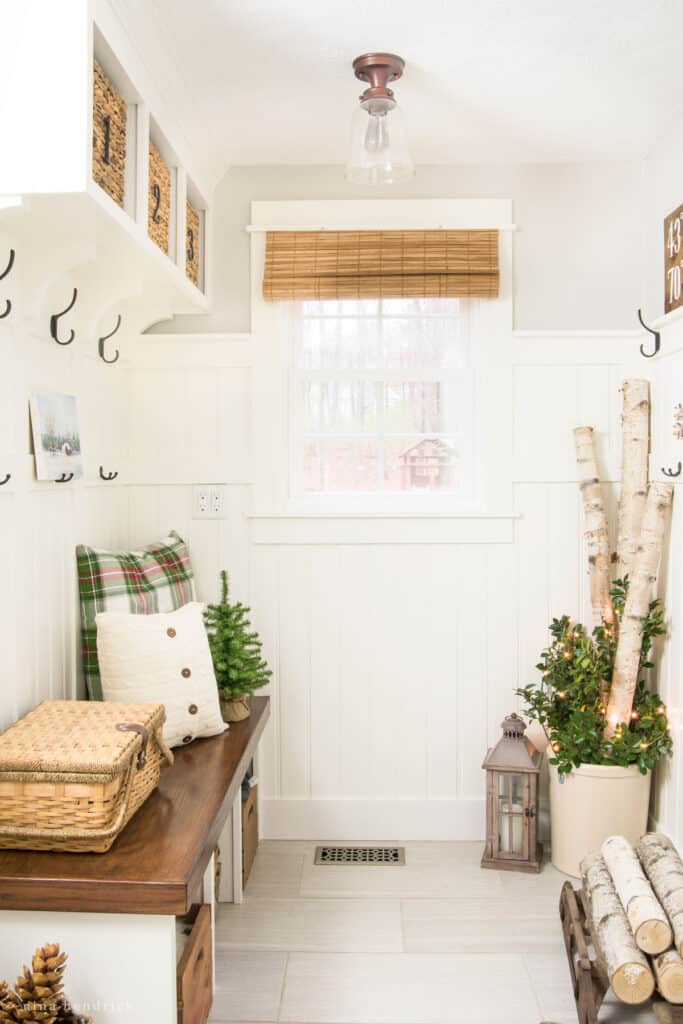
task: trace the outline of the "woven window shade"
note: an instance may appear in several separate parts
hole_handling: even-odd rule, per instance
[[[292,301],[338,299],[416,298],[461,297],[496,298],[499,290],[498,235],[496,230],[450,230],[414,231],[275,231],[267,233],[263,294],[265,301]]]

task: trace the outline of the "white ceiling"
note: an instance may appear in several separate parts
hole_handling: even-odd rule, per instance
[[[335,163],[345,160],[349,121],[360,87],[349,66],[356,55],[372,49],[392,50],[406,58],[406,72],[394,90],[405,114],[410,146],[417,163],[542,162],[631,159],[646,154],[683,112],[682,6],[679,0],[364,0],[123,0],[111,0],[164,92],[185,136],[217,178],[232,164]]]

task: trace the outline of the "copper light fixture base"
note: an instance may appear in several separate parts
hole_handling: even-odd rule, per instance
[[[369,83],[369,87],[361,96],[361,100],[382,98],[393,99],[393,92],[388,87],[388,83],[397,80],[402,76],[405,65],[405,61],[399,56],[394,54],[373,52],[361,55],[353,61],[353,69],[357,78],[364,82]]]

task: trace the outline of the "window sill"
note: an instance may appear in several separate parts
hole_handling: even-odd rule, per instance
[[[494,543],[511,544],[514,539],[514,521],[522,517],[512,513],[460,512],[454,513],[409,511],[403,513],[337,512],[305,512],[265,513],[250,515],[252,543],[259,545],[326,545],[397,544],[485,544]]]

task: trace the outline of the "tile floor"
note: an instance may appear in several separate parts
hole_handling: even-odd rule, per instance
[[[577,1024],[557,912],[557,900],[564,877],[547,864],[540,876],[480,870],[481,845],[477,843],[407,843],[405,866],[314,866],[314,843],[262,842],[242,906],[221,904],[217,922],[217,992],[210,1021],[222,1024],[272,1024],[541,1024]],[[646,1024],[651,1015],[610,1002],[602,1010],[604,1024]]]

